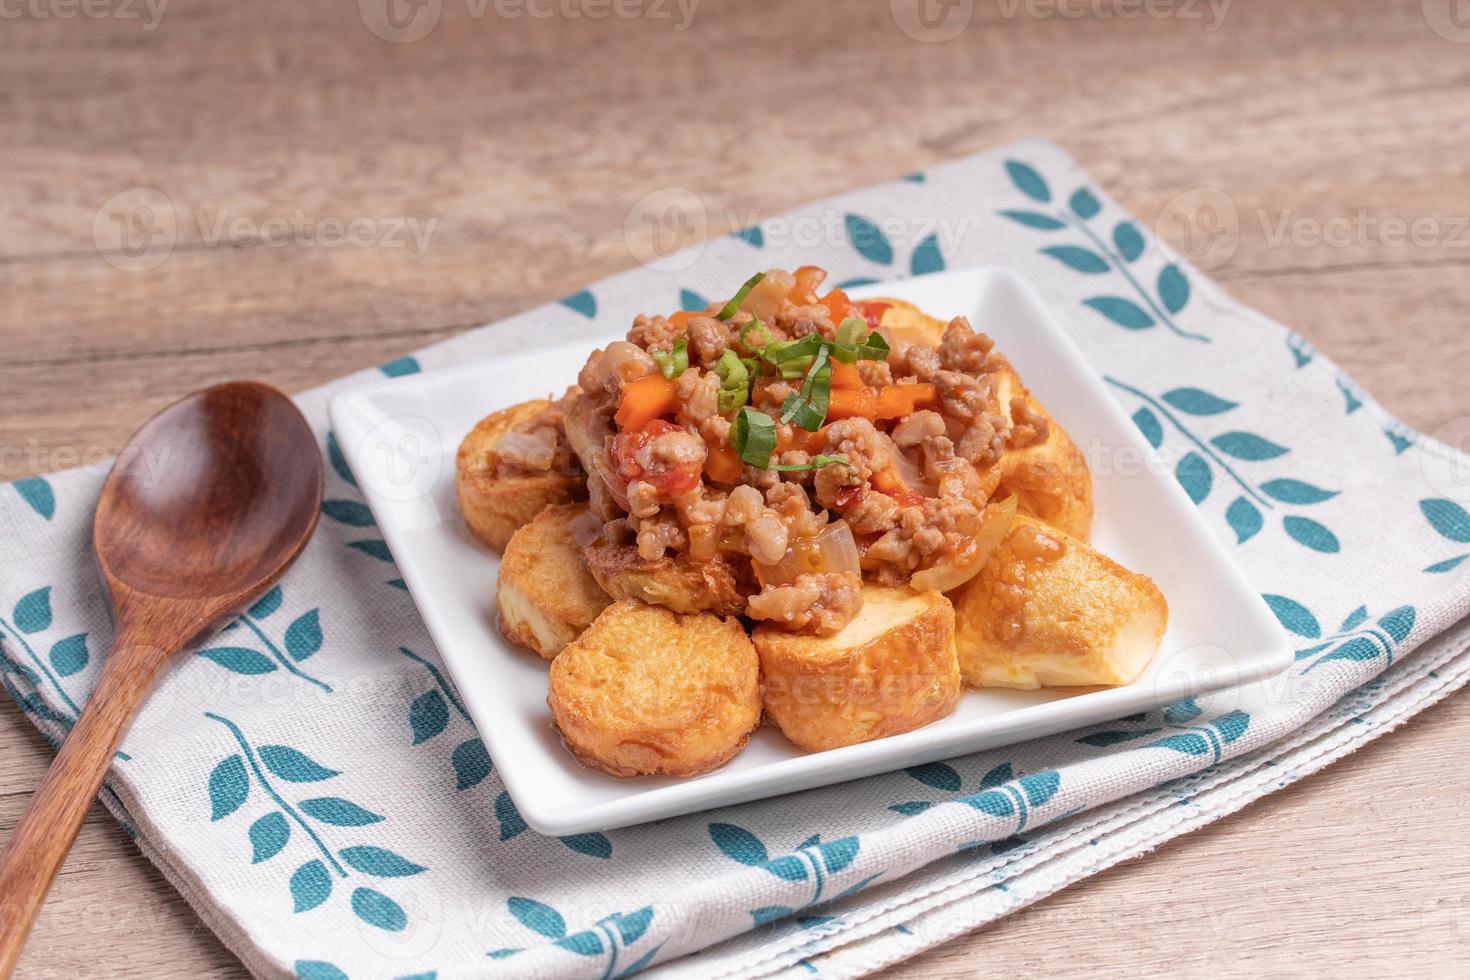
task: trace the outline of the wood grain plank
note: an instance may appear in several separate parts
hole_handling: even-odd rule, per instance
[[[980,0],[967,30],[948,44],[919,43],[899,32],[883,2],[700,3],[689,31],[650,21],[473,18],[453,0],[432,35],[414,44],[388,44],[365,30],[352,4],[170,3],[156,32],[120,21],[7,20],[0,34],[0,393],[0,479],[45,472],[118,449],[142,419],[183,392],[230,377],[253,376],[295,391],[553,298],[633,264],[622,221],[644,194],[674,185],[698,190],[716,235],[732,225],[1031,134],[1055,138],[1134,214],[1185,246],[1170,203],[1190,189],[1218,187],[1237,217],[1231,253],[1212,273],[1234,296],[1295,328],[1411,425],[1431,430],[1470,413],[1462,380],[1470,371],[1470,253],[1450,227],[1470,212],[1468,51],[1428,30],[1419,0],[1235,0],[1218,31],[1194,20],[1004,17],[1002,5]],[[1238,969],[1297,976],[1352,953],[1352,972],[1463,973],[1467,926],[1466,779],[1453,762],[1470,733],[1470,702],[1458,695],[1389,740],[1135,864],[1108,872],[897,971],[904,976],[957,976],[1024,968],[1062,975],[1130,971],[1146,976]],[[21,976],[241,976],[240,968],[109,820],[93,815],[36,931]],[[427,250],[252,245],[241,235],[205,240],[219,214],[258,222],[301,214],[308,218],[437,219]],[[157,269],[126,273],[98,253],[93,219],[112,195],[138,185],[162,189],[174,205],[179,245]],[[0,831],[11,827],[50,753],[12,707],[0,709]],[[1307,242],[1300,229],[1360,215],[1433,222],[1438,234],[1401,246],[1355,229],[1345,245]]]

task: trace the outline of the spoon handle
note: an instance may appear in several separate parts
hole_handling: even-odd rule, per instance
[[[156,647],[131,643],[121,634],[114,642],[95,689],[10,838],[0,859],[0,978],[10,976],[33,921],[102,784],[121,739],[165,660]]]

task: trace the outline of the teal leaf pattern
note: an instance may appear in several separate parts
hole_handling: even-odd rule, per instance
[[[416,699],[409,708],[409,720],[413,735],[413,744],[417,745],[437,736],[445,730],[449,721],[449,713],[447,703],[439,690],[435,689],[427,692]]]
[[[292,875],[289,882],[289,888],[293,903],[293,912],[300,913],[319,907],[330,897],[333,887],[331,875],[320,859],[312,859],[299,867]]]
[[[11,484],[24,502],[41,517],[49,521],[55,514],[56,500],[50,483],[44,477],[33,477],[15,481]]]
[[[566,935],[566,926],[564,918],[554,909],[549,906],[531,899],[522,897],[511,897],[508,901],[509,912],[523,925],[535,932],[549,939],[559,939]]]
[[[1088,249],[1077,246],[1063,245],[1043,248],[1041,252],[1053,258],[1077,272],[1092,275],[1100,275],[1110,271],[1110,267],[1100,255]]]
[[[1095,747],[1107,747],[1135,740],[1158,732],[1159,728],[1147,728],[1136,730],[1106,730],[1088,734],[1078,739],[1079,743]]]
[[[1219,450],[1235,458],[1247,461],[1262,461],[1276,458],[1286,454],[1289,450],[1256,434],[1242,431],[1226,432],[1212,439],[1211,443]]]
[[[688,311],[698,312],[706,310],[710,304],[702,295],[686,288],[680,290],[680,309]]]
[[[1158,275],[1157,290],[1164,308],[1172,315],[1181,312],[1188,303],[1190,296],[1190,283],[1176,264],[1171,264],[1164,267]]]
[[[1238,407],[1238,403],[1221,398],[1211,393],[1195,387],[1181,387],[1163,393],[1160,398],[1173,408],[1194,416],[1210,416],[1224,413]]]
[[[1308,505],[1327,501],[1337,496],[1338,491],[1330,491],[1299,480],[1287,478],[1279,478],[1262,483],[1260,489],[1273,498],[1286,503]]]
[[[733,824],[719,823],[711,823],[708,828],[709,834],[720,851],[733,860],[749,866],[758,866],[768,861],[768,853],[766,847],[757,837],[746,830]]]
[[[288,653],[297,663],[306,660],[321,649],[323,638],[319,620],[319,609],[312,609],[294,620],[285,632],[284,641]]]
[[[1046,181],[1035,169],[1020,161],[1010,160],[1005,163],[1006,171],[1017,188],[1024,194],[1037,202],[1046,203],[1051,201],[1051,191]]]
[[[1436,574],[1445,573],[1453,570],[1458,567],[1470,558],[1470,553],[1434,563],[1424,569],[1425,572]]]
[[[1340,541],[1328,528],[1314,520],[1296,515],[1288,515],[1283,518],[1283,525],[1287,534],[1302,545],[1320,553],[1336,553],[1340,551]]]
[[[268,657],[254,650],[242,647],[227,646],[208,648],[198,651],[198,655],[210,660],[232,672],[244,675],[256,675],[269,673],[277,669],[276,664]]]
[[[322,797],[301,800],[299,805],[304,812],[315,819],[334,826],[351,827],[365,826],[382,821],[384,817],[363,808],[347,800],[337,797]]]
[[[1072,194],[1065,209],[999,211],[998,215],[1030,229],[1047,232],[1071,229],[1087,240],[1091,248],[1073,244],[1042,248],[1042,253],[1085,275],[1115,274],[1131,288],[1133,296],[1105,295],[1085,299],[1084,303],[1124,330],[1143,330],[1161,323],[1180,338],[1209,343],[1211,338],[1182,329],[1171,319],[1187,305],[1191,287],[1178,265],[1168,264],[1158,274],[1154,287],[1147,287],[1132,269],[1146,252],[1147,240],[1134,221],[1125,220],[1115,224],[1106,241],[1089,223],[1101,210],[1101,203],[1091,189],[1082,186]],[[1014,185],[1031,199],[1044,204],[1051,202],[1051,187],[1033,167],[1013,159],[1004,165]]]
[[[1448,499],[1428,499],[1420,501],[1420,509],[1424,516],[1438,533],[1451,541],[1461,543],[1470,543],[1470,515],[1462,506]]]
[[[937,789],[949,792],[957,792],[961,787],[961,778],[954,768],[944,763],[935,762],[909,768],[905,770],[907,774],[920,782]]]
[[[259,818],[252,823],[248,831],[248,836],[252,846],[252,864],[258,864],[268,860],[281,852],[289,841],[291,832],[290,827],[283,814],[274,811]]]
[[[400,377],[421,372],[421,367],[417,359],[411,356],[404,356],[380,365],[380,371],[388,377]]]
[[[732,232],[732,237],[753,247],[759,249],[764,247],[764,236],[761,227],[757,224]]]
[[[295,961],[293,968],[297,980],[350,980],[347,974],[333,964],[324,961],[302,960]]]
[[[572,851],[592,857],[602,859],[609,859],[612,854],[612,844],[606,836],[600,833],[584,833],[560,838],[561,842]]]
[[[17,602],[12,611],[12,620],[16,628],[25,634],[33,634],[46,630],[51,626],[53,619],[52,609],[50,600],[51,588],[47,586],[28,593]]]
[[[1113,241],[1120,255],[1128,262],[1132,262],[1141,256],[1145,249],[1145,241],[1135,225],[1130,221],[1124,221],[1115,226],[1113,233]]]
[[[1263,598],[1284,628],[1297,635],[1310,639],[1316,639],[1322,636],[1321,626],[1315,616],[1303,604],[1284,596],[1266,593]]]
[[[337,771],[324,767],[297,749],[282,745],[264,745],[259,747],[258,753],[266,768],[274,775],[289,782],[302,783],[322,781],[341,774]]]
[[[1366,606],[1360,606],[1348,615],[1339,629],[1340,633],[1352,631],[1368,619],[1369,613]]]
[[[386,542],[380,539],[365,539],[348,543],[347,547],[361,552],[381,561],[392,562],[393,558],[390,550]]]
[[[211,811],[210,821],[217,821],[239,809],[248,799],[249,783],[243,759],[238,755],[230,755],[215,766],[208,779],[208,789]]]
[[[1101,206],[1097,199],[1086,187],[1076,190],[1069,200],[1068,205],[1076,215],[1084,220],[1090,219],[1100,212]]]
[[[1182,458],[1176,467],[1175,477],[1195,504],[1200,504],[1209,496],[1213,483],[1213,473],[1207,462],[1197,453],[1191,452]]]
[[[86,634],[82,633],[63,638],[52,645],[48,655],[53,669],[59,677],[69,677],[85,669],[90,659],[86,641]]]
[[[343,849],[340,853],[341,858],[351,867],[363,873],[378,877],[404,877],[416,875],[427,869],[410,861],[390,850],[372,845],[358,845]]]
[[[358,886],[353,892],[351,898],[352,909],[359,919],[368,924],[389,932],[399,932],[407,926],[407,917],[402,908],[389,897],[371,888]]]
[[[1059,230],[1067,227],[1065,223],[1040,212],[1020,210],[1007,210],[999,212],[1005,218],[1027,227],[1038,230]]]
[[[947,266],[939,247],[937,234],[931,234],[922,240],[915,249],[910,259],[910,270],[912,275],[919,275],[941,271]]]
[[[477,785],[490,775],[492,768],[492,761],[481,740],[476,736],[459,744],[452,752],[451,760],[456,778],[456,789],[462,791]]]
[[[565,307],[590,319],[595,317],[597,313],[597,302],[595,296],[588,290],[582,290],[562,298],[559,302]]]
[[[499,839],[503,841],[512,839],[528,829],[508,793],[503,791],[495,800],[494,811],[499,827]]]
[[[376,524],[369,507],[361,502],[344,499],[323,500],[322,508],[323,514],[333,521],[352,527],[370,527]]]
[[[264,619],[281,607],[283,600],[283,591],[281,585],[275,585],[258,600],[248,608],[247,615],[257,619]]]
[[[1380,618],[1377,623],[1383,629],[1398,643],[1404,642],[1412,631],[1416,621],[1417,615],[1414,607],[1406,605],[1391,611]]]
[[[1132,416],[1132,420],[1143,434],[1151,446],[1156,449],[1162,445],[1164,434],[1162,426],[1157,417],[1152,411],[1145,407],[1137,410]]]
[[[1259,509],[1245,497],[1237,497],[1229,506],[1226,513],[1226,521],[1236,534],[1237,544],[1243,544],[1258,534],[1264,526],[1264,519]]]
[[[893,260],[893,249],[887,238],[878,226],[868,219],[856,214],[847,214],[844,220],[847,237],[855,249],[866,259],[876,264],[885,265],[891,264]]]
[[[1084,300],[1083,304],[1101,314],[1118,326],[1131,330],[1140,330],[1152,327],[1157,323],[1148,313],[1137,304],[1126,298],[1118,296],[1097,296]]]

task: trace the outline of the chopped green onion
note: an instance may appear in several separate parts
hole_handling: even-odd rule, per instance
[[[774,338],[764,324],[758,319],[752,319],[742,327],[739,336],[739,343],[748,350],[758,353],[774,342]],[[758,344],[752,341],[751,336],[757,328],[762,333],[765,339],[764,343]]]
[[[755,366],[755,361],[738,358],[733,350],[726,349],[715,366],[715,371],[722,381],[719,393],[719,409],[722,414],[727,414],[743,406],[748,401],[750,379]]]
[[[826,416],[829,404],[831,367],[828,358],[828,347],[820,344],[813,359],[800,392],[789,395],[783,403],[782,422],[787,423],[794,421],[803,429],[814,432],[821,428]]]
[[[856,346],[868,335],[868,325],[865,320],[855,317],[847,317],[842,320],[838,326],[836,336],[836,343]]]
[[[753,289],[765,276],[765,272],[760,272],[749,278],[717,314],[717,318],[723,321],[728,320],[739,310],[741,304]]]
[[[832,456],[819,454],[813,457],[808,463],[792,464],[772,464],[769,468],[783,472],[815,471],[829,465],[842,465],[851,466],[845,456]]]
[[[767,414],[746,405],[737,416],[731,430],[732,445],[742,462],[761,468],[767,468],[776,445],[777,437],[774,420]]]
[[[860,359],[871,360],[885,360],[889,351],[888,344],[877,331],[869,332],[865,321],[855,317],[847,317],[839,324],[835,341],[831,342],[832,357],[843,362],[852,363]]]
[[[882,335],[875,331],[868,335],[865,341],[858,345],[858,352],[861,359],[878,361],[886,360],[890,351],[889,345]]]
[[[671,352],[651,351],[650,355],[658,367],[663,377],[667,379],[677,378],[688,367],[687,338],[681,337],[674,342]]]

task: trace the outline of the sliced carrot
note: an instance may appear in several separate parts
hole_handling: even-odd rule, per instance
[[[845,318],[852,315],[851,309],[852,305],[844,291],[839,288],[834,288],[818,301],[827,307],[831,321],[834,325],[838,325]]]
[[[659,374],[652,374],[628,383],[623,386],[614,420],[622,432],[641,430],[647,423],[662,416],[675,413],[680,407],[676,380],[664,378]]]
[[[819,267],[810,265],[805,265],[795,269],[794,276],[796,284],[786,297],[793,303],[799,305],[810,305],[817,302],[816,289],[826,277],[826,271]]]
[[[680,331],[684,331],[687,327],[689,320],[696,315],[703,315],[701,311],[694,311],[682,310],[673,314],[667,318],[670,324]]]
[[[864,387],[864,383],[855,364],[834,360],[831,364],[830,389],[855,389]]]
[[[872,388],[847,389],[834,387],[830,392],[827,419],[832,420],[856,417],[874,419],[878,401]]]
[[[921,407],[938,405],[939,398],[936,386],[932,384],[920,383],[891,385],[877,393],[875,414],[871,417],[879,419],[900,419],[912,414]]]
[[[744,464],[732,446],[726,444],[709,448],[704,465],[704,471],[711,481],[724,484],[732,484],[737,482],[743,470]]]

